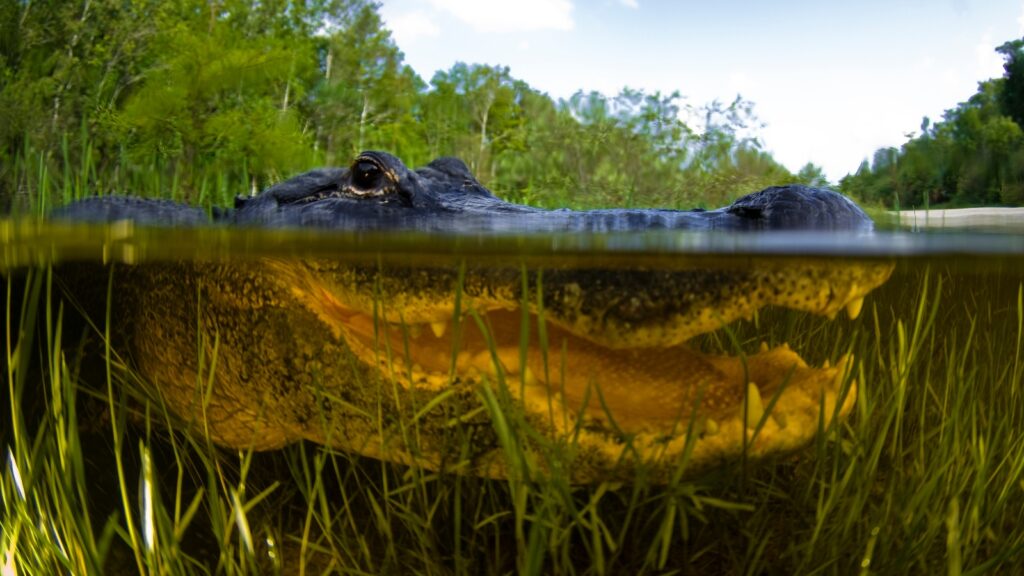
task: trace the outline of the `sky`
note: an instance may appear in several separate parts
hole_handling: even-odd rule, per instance
[[[1024,36],[1024,0],[746,0],[383,0],[380,11],[407,63],[425,80],[459,62],[509,66],[512,76],[557,99],[592,89],[614,97],[624,87],[666,94],[677,91],[695,108],[716,100],[729,103],[738,95],[755,103],[755,113],[766,126],[757,133],[766,150],[794,173],[809,161],[821,167],[832,182],[853,171],[879,147],[903,145],[909,134],[919,133],[923,116],[934,120],[975,93],[979,80],[1002,76],[1002,57],[993,50],[1004,42]]]

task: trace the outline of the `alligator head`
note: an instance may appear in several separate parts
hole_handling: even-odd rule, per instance
[[[775,305],[833,318],[843,309],[856,318],[866,295],[889,278],[892,264],[807,258],[752,259],[740,266],[697,266],[680,261],[667,269],[633,266],[529,266],[508,258],[417,262],[341,258],[150,262],[116,269],[117,317],[124,319],[123,346],[153,392],[185,426],[194,426],[220,445],[271,450],[303,438],[386,460],[498,476],[509,473],[509,427],[521,430],[519,447],[543,470],[563,466],[574,481],[629,477],[641,466],[662,479],[683,462],[691,472],[744,456],[754,458],[793,452],[851,410],[857,391],[848,355],[814,368],[786,345],[729,356],[703,353],[689,341]],[[218,221],[240,225],[431,231],[644,230],[657,227],[737,230],[870,229],[870,221],[852,202],[833,192],[801,187],[783,187],[752,194],[721,210],[688,212],[665,210],[548,211],[506,203],[481,186],[460,161],[445,158],[413,172],[385,153],[364,153],[347,169],[318,170],[281,183],[219,215]],[[61,217],[86,220],[124,218],[153,223],[147,210],[176,223],[203,220],[188,208],[136,200],[96,199],[68,207]]]

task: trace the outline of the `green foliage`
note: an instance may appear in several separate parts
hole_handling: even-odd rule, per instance
[[[229,203],[235,194],[249,192],[316,165],[345,165],[359,150],[384,148],[416,167],[442,155],[461,156],[483,183],[508,199],[552,206],[715,206],[763,186],[799,180],[827,184],[818,170],[796,178],[771,158],[751,135],[761,126],[747,100],[691,106],[678,94],[647,93],[627,88],[614,97],[582,92],[558,102],[512,76],[508,67],[458,63],[425,82],[411,70],[383,24],[374,2],[363,0],[213,0],[139,1],[93,0],[84,3],[0,1],[0,206],[22,192],[40,209],[87,194],[126,193],[174,198],[207,205]],[[1020,135],[1005,130],[989,136],[1005,148]]]
[[[422,84],[409,67],[402,64],[402,55],[391,39],[373,5],[361,5],[352,15],[349,21],[330,36],[326,43],[322,74],[312,88],[311,119],[315,124],[318,143],[322,146],[328,164],[345,163],[362,150],[370,148],[386,148],[398,155],[413,153],[418,136],[413,112],[414,100]]]
[[[796,176],[799,182],[811,186],[828,186],[828,181],[821,167],[817,166],[812,163],[806,163],[798,172]]]
[[[152,72],[148,81],[128,99],[121,110],[113,114],[111,125],[128,147],[130,156],[145,165],[147,160],[154,158],[173,167],[187,191],[192,192],[201,174],[208,170],[230,174],[243,165],[258,174],[294,171],[303,167],[309,150],[294,112],[287,107],[287,87],[295,67],[294,56],[284,47],[235,38],[236,31],[220,28],[214,34],[196,35],[180,27],[160,41],[161,53],[169,55]]]
[[[840,184],[843,192],[870,202],[882,203],[890,207],[924,207],[942,203],[954,205],[1018,205],[1024,203],[1024,136],[1021,126],[1024,121],[1024,40],[1013,40],[995,49],[1006,58],[1003,77],[980,82],[978,90],[969,100],[946,112],[941,122],[934,123],[924,117],[919,135],[910,137],[902,147],[881,149],[875,152],[872,162],[863,164],[856,174],[845,177]]]
[[[1005,57],[1004,70],[1004,87],[1000,94],[1000,106],[1004,113],[1019,125],[1024,123],[1024,40],[1014,40],[1004,43],[995,50]]]
[[[0,167],[0,188],[18,189],[28,183],[17,181],[11,171],[13,157],[28,149],[45,152],[50,158],[52,171],[57,172],[57,153],[70,138],[71,148],[82,149],[81,136],[86,136],[93,147],[104,149],[113,142],[96,124],[97,119],[119,104],[126,90],[140,81],[139,72],[149,61],[144,47],[154,32],[153,13],[159,3],[143,1],[129,3],[107,0],[73,3],[50,0],[27,2],[4,0],[0,4]]]

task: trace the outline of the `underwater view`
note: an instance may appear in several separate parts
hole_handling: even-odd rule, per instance
[[[1024,574],[1024,5],[1019,1],[766,3],[611,1],[303,0],[0,1],[0,282],[4,295],[0,348],[0,576],[124,574],[287,575],[785,575]]]
[[[305,574],[362,573],[776,574],[1015,573],[1024,563],[1024,358],[1024,235],[973,231],[714,233],[688,232],[443,234],[146,227],[123,222],[100,226],[22,220],[0,222],[5,288],[2,508],[4,574],[129,573]]]

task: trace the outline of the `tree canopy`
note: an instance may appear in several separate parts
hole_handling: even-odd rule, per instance
[[[408,65],[379,16],[377,4],[364,0],[132,0],[88,0],[84,2],[0,0],[0,200],[36,194],[44,205],[86,194],[129,193],[169,197],[208,205],[229,203],[235,194],[250,192],[317,165],[345,165],[361,149],[384,149],[415,167],[443,155],[461,156],[483,183],[507,199],[549,206],[714,206],[766,185],[795,181],[822,183],[821,169],[809,164],[795,176],[774,160],[751,135],[760,125],[751,102],[741,99],[693,106],[678,93],[650,93],[625,87],[617,96],[579,92],[565,100],[555,100],[513,76],[508,67],[460,62],[424,81]],[[1012,144],[1014,133],[991,136]]]

